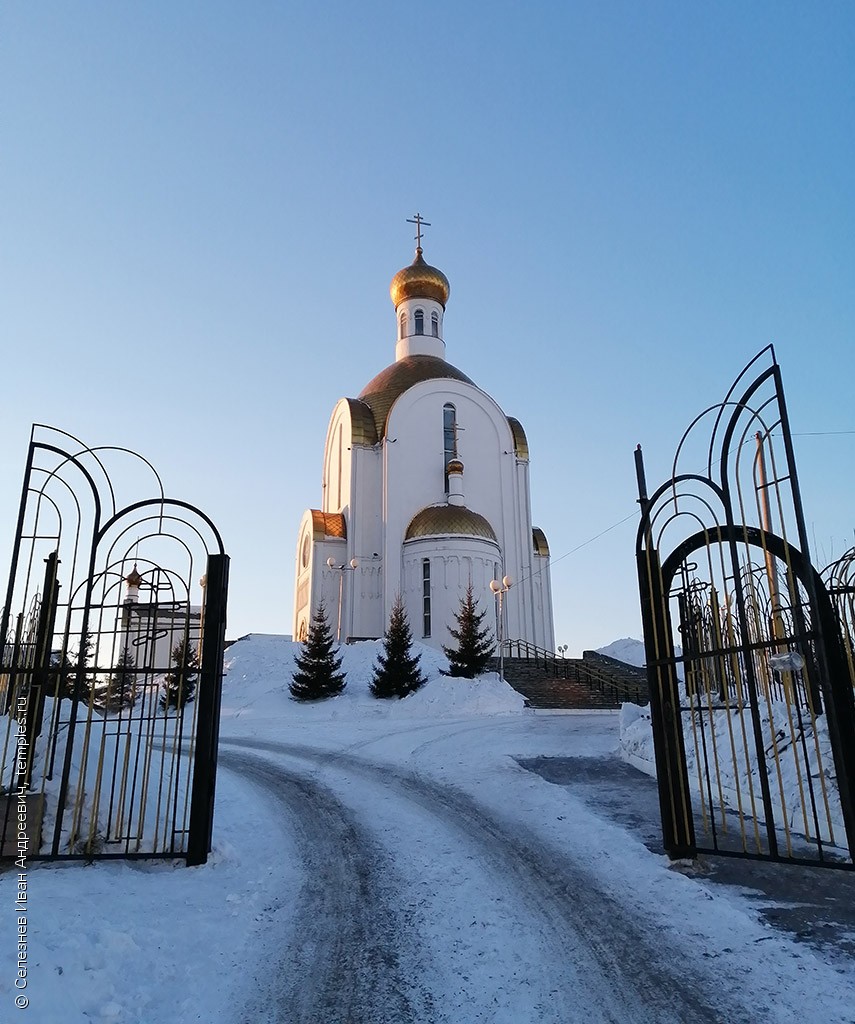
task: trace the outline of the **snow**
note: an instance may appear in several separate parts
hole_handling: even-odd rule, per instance
[[[637,667],[643,667],[646,663],[645,647],[642,641],[631,638],[623,638],[614,641],[604,647],[597,649],[596,653],[604,655]]]
[[[522,759],[559,756],[608,761],[635,728],[642,753],[645,711],[626,706],[619,716],[532,716],[514,691],[494,675],[471,681],[441,676],[442,657],[422,649],[427,686],[402,701],[375,701],[367,688],[378,645],[368,642],[343,648],[348,684],[342,696],[313,706],[296,704],[286,693],[296,645],[274,636],[251,636],[228,648],[213,854],[204,867],[156,862],[30,865],[30,1018],[43,1024],[103,1021],[112,1024],[280,1019],[251,1008],[290,983],[281,955],[284,947],[313,966],[302,987],[320,985],[328,958],[313,953],[340,930],[349,938],[338,955],[353,958],[352,983],[367,1000],[387,976],[406,980],[382,998],[408,1001],[410,1017],[381,1012],[372,1018],[447,1024],[553,1022],[725,1020],[851,1022],[855,1003],[855,971],[850,963],[833,963],[764,924],[738,893],[670,870],[667,860],[564,786],[550,784],[518,763]],[[375,932],[389,926],[401,930],[393,961],[376,959]],[[11,970],[0,975],[2,1020],[14,1012]],[[328,934],[321,912],[311,932],[323,877],[330,879]],[[308,875],[313,844],[340,851],[341,865],[319,859]],[[7,910],[0,935],[3,950],[13,951],[15,915]],[[692,1010],[692,992],[712,1002],[715,1017]],[[332,1013],[290,1019],[347,1020],[336,995]],[[0,879],[7,909],[16,876],[7,871]],[[287,814],[274,804],[272,793],[293,801]]]

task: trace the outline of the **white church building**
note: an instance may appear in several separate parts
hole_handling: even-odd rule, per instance
[[[420,243],[413,262],[394,276],[390,289],[396,320],[395,360],[368,382],[357,398],[340,398],[332,413],[325,444],[321,508],[305,511],[298,533],[293,631],[296,639],[304,639],[313,614],[322,600],[334,633],[344,640],[382,637],[396,596],[401,594],[414,638],[436,648],[453,643],[448,631],[469,582],[495,636],[525,640],[552,652],[554,639],[549,553],[545,533],[531,522],[528,442],[522,426],[460,370],[446,360],[444,317],[451,287],[444,273],[425,262]],[[503,629],[497,629],[497,603],[489,582],[510,578],[510,588],[503,596]]]

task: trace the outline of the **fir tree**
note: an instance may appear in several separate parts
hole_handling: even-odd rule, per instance
[[[338,695],[342,692],[346,684],[345,674],[340,672],[342,660],[337,654],[327,620],[323,603],[321,603],[311,622],[302,653],[296,657],[296,670],[289,688],[293,699],[301,701],[315,701]]]
[[[94,688],[96,679],[94,674],[90,675],[87,670],[95,654],[95,642],[91,632],[87,631],[81,635],[79,646],[74,658],[74,671],[69,677],[68,684],[69,696],[73,696],[77,673],[82,672],[78,696],[81,703],[88,704]]]
[[[164,677],[163,688],[159,701],[161,709],[175,708],[180,711],[188,703],[194,699],[198,680],[199,667],[198,655],[195,647],[190,645],[186,636],[176,644],[172,651],[173,669]]]
[[[411,631],[400,594],[393,605],[382,651],[379,656],[370,685],[372,694],[377,698],[405,697],[419,688],[426,682],[419,668],[419,655],[413,655]]]
[[[494,642],[489,629],[483,622],[487,611],[478,612],[471,581],[464,595],[461,599],[459,611],[455,613],[458,628],[450,628],[449,632],[457,642],[457,648],[443,647],[443,651],[450,662],[449,675],[458,677],[473,678],[486,670],[494,651]]]
[[[95,700],[96,705],[108,713],[114,713],[133,706],[136,699],[136,678],[134,657],[129,647],[125,646],[122,651],[112,673],[105,684],[97,690]]]
[[[59,699],[73,699],[78,673],[82,672],[80,687],[78,696],[81,703],[88,703],[91,691],[91,681],[86,671],[94,654],[95,644],[91,632],[87,632],[82,635],[76,652],[66,653],[56,652],[52,660],[54,671],[52,675],[52,689]]]

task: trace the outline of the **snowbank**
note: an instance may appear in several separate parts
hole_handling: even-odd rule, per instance
[[[254,722],[261,726],[274,717],[289,721],[347,720],[384,717],[393,720],[404,718],[455,718],[470,715],[500,715],[521,713],[524,709],[524,698],[494,673],[487,673],[473,680],[450,677],[442,674],[448,664],[444,655],[415,641],[414,649],[420,656],[420,667],[427,681],[421,689],[403,699],[379,700],[371,695],[369,685],[382,641],[364,641],[340,647],[347,684],[343,693],[329,700],[307,703],[292,700],[288,689],[295,667],[295,658],[303,646],[280,637],[251,634],[228,648],[226,654],[222,712],[224,727],[228,728],[229,720],[239,719],[243,732]]]

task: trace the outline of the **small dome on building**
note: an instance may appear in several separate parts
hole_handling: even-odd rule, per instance
[[[125,581],[128,587],[139,587],[142,581],[142,577],[139,573],[135,562],[133,569],[125,579]]]
[[[450,284],[443,272],[425,262],[422,255],[422,249],[418,247],[412,264],[401,270],[393,277],[390,287],[391,298],[396,308],[406,299],[414,298],[433,299],[445,307],[450,294]]]
[[[405,540],[412,540],[425,537],[444,536],[461,536],[482,538],[497,543],[496,534],[487,519],[481,515],[463,506],[443,505],[424,508],[412,519],[406,531]]]
[[[452,459],[447,463],[446,471],[449,475],[454,474],[462,474],[464,470],[464,464],[458,459]]]

